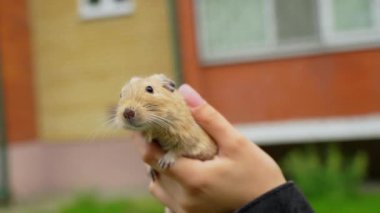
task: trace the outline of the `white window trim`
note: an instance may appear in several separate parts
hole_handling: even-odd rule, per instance
[[[100,1],[97,5],[92,5],[87,1],[89,0],[78,0],[77,2],[78,12],[81,19],[85,21],[90,21],[90,20],[106,18],[122,16],[130,15],[135,11],[136,5],[135,0],[122,1],[118,2],[117,2],[113,0],[104,0]]]
[[[257,57],[264,54],[269,53],[269,54],[277,50],[276,46],[277,42],[276,35],[276,28],[274,1],[272,0],[263,0],[264,4],[264,8],[266,16],[265,18],[266,22],[266,26],[268,26],[266,34],[268,35],[266,47],[257,47],[257,48],[244,51],[238,51],[226,53],[222,53],[219,55],[215,55],[208,57],[206,53],[205,45],[201,39],[203,33],[208,33],[202,31],[200,16],[201,4],[198,2],[203,0],[193,0],[195,11],[196,38],[198,54],[203,65],[209,62],[218,64],[228,60],[234,61],[248,57],[248,58]]]
[[[322,42],[330,46],[339,45],[345,45],[365,43],[379,41],[380,39],[380,20],[379,16],[380,10],[380,0],[374,0],[372,10],[373,19],[375,23],[374,27],[371,29],[349,33],[343,33],[345,34],[339,33],[334,31],[333,20],[334,20],[333,5],[333,0],[319,0],[318,3],[318,11],[320,19],[320,31],[321,29]]]
[[[222,54],[215,56],[207,57],[205,50],[202,44],[201,37],[202,33],[200,25],[199,13],[200,3],[198,2],[203,0],[194,0],[195,16],[196,40],[198,53],[200,64],[204,66],[230,64],[234,63],[247,62],[283,58],[288,58],[300,56],[307,56],[328,53],[378,48],[380,47],[380,0],[375,0],[375,8],[378,12],[374,12],[377,29],[371,35],[367,36],[352,34],[352,38],[343,38],[335,36],[329,23],[332,23],[331,9],[331,0],[324,0],[316,1],[318,9],[317,13],[318,15],[317,19],[320,29],[319,31],[320,41],[299,43],[278,47],[277,42],[276,34],[277,25],[275,17],[275,13],[274,0],[264,0],[267,10],[267,23],[269,27],[268,37],[270,36],[269,40],[273,44],[263,48],[256,48],[253,50],[230,52],[227,54]]]
[[[245,137],[260,145],[279,144],[307,143],[320,142],[325,142],[348,141],[358,140],[379,139],[380,137],[380,114],[370,114],[366,115],[361,115],[345,117],[315,118],[314,119],[292,120],[272,122],[245,124],[234,125]]]

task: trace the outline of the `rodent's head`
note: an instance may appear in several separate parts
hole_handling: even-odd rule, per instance
[[[172,99],[178,99],[179,95],[175,89],[175,83],[162,74],[156,74],[145,78],[135,77],[125,84],[121,91],[120,98],[116,112],[116,123],[122,127],[134,130],[144,130],[149,128],[160,127],[165,128],[170,122],[171,113],[176,106],[176,101]]]

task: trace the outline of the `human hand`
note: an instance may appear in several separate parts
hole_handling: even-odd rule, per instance
[[[236,210],[268,191],[284,183],[285,179],[280,169],[273,159],[257,146],[239,133],[224,117],[205,101],[188,85],[182,85],[179,90],[184,97],[192,112],[193,117],[197,122],[213,139],[218,146],[219,150],[218,154],[211,160],[203,161],[183,157],[178,159],[174,165],[168,169],[160,172],[156,180],[151,182],[149,188],[150,192],[160,201],[176,213],[187,212],[230,212]],[[158,160],[164,153],[156,143],[145,144],[140,150],[144,161],[155,169]]]

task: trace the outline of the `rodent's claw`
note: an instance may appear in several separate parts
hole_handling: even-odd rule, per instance
[[[156,179],[157,181],[158,175],[157,171],[152,168],[149,169],[149,174],[153,182],[154,182]]]
[[[160,159],[158,163],[160,168],[162,169],[166,169],[173,165],[175,163],[173,162],[169,162],[162,159]]]
[[[166,169],[172,166],[173,164],[174,166],[175,161],[175,157],[169,153],[165,154],[160,160],[159,158],[158,164],[161,169]]]

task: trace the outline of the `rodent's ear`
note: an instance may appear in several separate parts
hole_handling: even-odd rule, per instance
[[[176,86],[174,82],[172,81],[167,81],[169,82],[165,82],[163,86],[164,88],[170,90],[168,91],[174,92],[176,88],[175,89]]]
[[[132,77],[129,82],[130,83],[132,83],[141,79],[140,77]]]
[[[171,92],[174,92],[176,88],[176,85],[174,81],[168,78],[163,74],[159,74],[158,76],[162,82],[163,83],[163,87]]]

